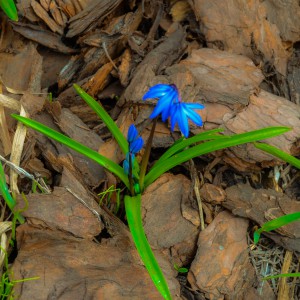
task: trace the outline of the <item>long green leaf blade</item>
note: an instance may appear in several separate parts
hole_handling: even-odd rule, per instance
[[[293,213],[282,216],[267,222],[263,224],[261,228],[260,228],[254,232],[254,244],[257,244],[259,240],[260,236],[262,232],[269,232],[273,230],[275,230],[292,222],[300,220],[300,212],[295,212],[297,213]]]
[[[299,272],[297,273],[284,273],[276,275],[273,275],[267,276],[263,278],[262,279],[262,280],[266,280],[279,278],[286,277],[300,277],[300,273]]]
[[[12,114],[12,118],[13,117],[27,126],[55,140],[78,152],[95,161],[108,170],[116,175],[129,188],[129,183],[128,179],[123,170],[120,166],[112,161],[101,155],[97,152],[66,136],[38,122],[18,115]]]
[[[287,127],[269,127],[264,129],[256,130],[251,132],[239,134],[234,135],[227,139],[223,139],[211,141],[206,142],[196,146],[194,146],[182,152],[171,157],[152,167],[151,169],[145,177],[144,187],[146,188],[148,186],[161,175],[177,165],[187,161],[195,157],[209,153],[218,150],[234,146],[266,139],[285,133],[291,129]]]
[[[230,138],[229,136],[221,135],[219,135],[215,134],[224,130],[222,129],[212,129],[214,130],[207,131],[196,135],[190,138],[181,140],[179,143],[175,142],[159,159],[156,163],[156,164],[161,162],[189,146],[198,142],[204,141],[207,140],[215,140],[225,138]]]
[[[95,99],[88,94],[76,84],[72,85],[76,91],[83,100],[92,108],[103,121],[106,125],[116,140],[124,154],[125,154],[125,156],[128,151],[128,143],[126,139],[118,127],[113,120],[101,105],[99,105]]]
[[[124,197],[125,205],[126,215],[129,227],[135,244],[139,254],[150,276],[156,287],[161,294],[166,300],[172,300],[169,289],[163,274],[158,264],[150,246],[146,237],[143,227],[141,216],[141,194],[136,195],[138,196],[131,197],[127,195]]]
[[[14,21],[18,21],[18,16],[16,7],[13,0],[0,0],[0,6],[4,12],[10,19]]]
[[[281,150],[276,147],[263,143],[254,143],[254,145],[255,147],[264,151],[274,156],[279,158],[284,161],[300,169],[300,160],[289,154]]]

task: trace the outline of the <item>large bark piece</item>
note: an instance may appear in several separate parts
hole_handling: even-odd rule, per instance
[[[76,238],[63,232],[35,228],[26,224],[18,227],[18,254],[13,266],[14,280],[38,276],[38,279],[22,282],[14,286],[14,291],[20,300],[59,299],[114,299],[119,300],[130,299],[160,299],[160,295],[146,270],[140,263],[138,255],[134,248],[133,243],[125,239],[123,245],[110,243],[104,239],[102,243],[98,243]],[[166,261],[160,257],[159,261],[165,273],[171,292],[174,296],[179,293],[179,285],[174,277],[172,268]]]
[[[272,9],[266,8],[262,1],[256,0],[252,1],[238,0],[221,1],[217,0],[191,0],[196,16],[202,26],[209,47],[216,47],[220,49],[244,55],[254,59],[262,55],[262,59],[274,64],[278,72],[284,75],[286,74],[286,66],[289,55],[282,42],[280,36],[281,33],[278,28],[273,22],[268,19],[270,13],[271,19],[275,19],[276,14],[281,14],[281,7],[275,4],[272,8],[276,8],[277,12],[273,14]],[[293,21],[289,21],[290,31],[294,28]],[[297,7],[296,1],[292,1],[294,6]],[[297,19],[297,12],[293,18]],[[266,1],[274,3],[276,1]]]
[[[199,289],[207,294],[209,299],[222,299],[227,296],[231,299],[242,299],[252,285],[254,280],[254,270],[249,261],[248,254],[247,236],[248,220],[236,217],[227,212],[221,212],[205,230],[200,233],[198,241],[198,250],[195,258],[192,264],[188,275],[188,279],[193,289]]]
[[[225,127],[229,129],[231,132],[240,133],[258,129],[271,126],[286,126],[292,128],[292,130],[282,135],[266,140],[265,142],[279,148],[284,151],[295,155],[299,155],[299,148],[295,146],[300,134],[300,107],[284,98],[276,96],[263,90],[257,95],[251,95],[249,104],[245,109],[238,113],[232,118],[224,122]],[[236,156],[254,164],[258,162],[270,161],[274,158],[257,149],[252,144],[248,144],[245,146],[231,149]]]
[[[95,236],[99,235],[104,226],[102,222],[82,203],[63,187],[56,187],[52,194],[38,194],[38,193],[26,195],[26,198],[29,204],[27,209],[23,214],[27,219],[28,223],[32,224],[37,227],[47,227],[53,230],[58,230],[67,232],[77,237],[83,238],[91,241]],[[19,202],[22,202],[22,197],[19,196]]]
[[[168,253],[171,251],[173,259],[178,264],[186,264],[190,263],[195,251],[195,244],[198,234],[198,228],[183,216],[181,207],[182,203],[188,199],[191,183],[187,178],[181,175],[164,174],[149,187],[146,190],[142,198],[143,219],[145,231],[149,240],[149,242],[154,248],[161,249],[165,249]]]
[[[258,88],[263,79],[262,73],[253,63],[250,59],[244,56],[233,54],[226,52],[212,49],[202,48],[204,49],[194,50],[189,57],[178,64],[170,67],[166,71],[172,81],[183,91],[182,96],[187,102],[194,98],[204,97],[206,101],[225,105],[235,109],[246,106],[249,101],[249,96],[255,92]]]

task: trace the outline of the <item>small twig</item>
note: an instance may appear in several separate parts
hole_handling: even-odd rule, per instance
[[[118,68],[117,67],[110,56],[108,52],[106,47],[106,43],[104,42],[102,42],[102,47],[105,53],[105,54],[113,66],[116,70],[117,72],[118,70]]]
[[[7,160],[2,156],[0,154],[0,160],[2,161],[11,168],[15,170],[19,175],[29,178],[29,179],[34,181],[35,179],[33,175],[29,173],[25,170],[17,165],[13,163],[8,160]]]
[[[153,121],[152,127],[148,138],[141,164],[140,173],[139,184],[142,191],[144,187],[144,185],[143,187],[144,181],[144,180],[150,155],[152,144],[153,139],[157,121],[157,116]]]
[[[2,161],[8,166],[21,176],[25,177],[33,181],[33,182],[37,184],[37,185],[43,193],[50,194],[51,192],[43,180],[40,179],[42,178],[35,178],[35,176],[31,174],[22,168],[18,166],[10,161],[5,159],[4,157],[0,155],[0,160]],[[41,181],[43,182],[40,182]]]
[[[70,189],[71,188],[65,187],[68,192],[70,193],[77,199],[87,208],[101,221],[101,217],[99,213],[94,209],[89,206],[84,200]]]
[[[192,180],[193,180],[194,190],[196,197],[199,211],[200,225],[201,230],[205,230],[204,217],[202,204],[201,197],[199,191],[200,187],[200,183],[196,168],[194,162],[191,158],[190,163],[190,169]]]

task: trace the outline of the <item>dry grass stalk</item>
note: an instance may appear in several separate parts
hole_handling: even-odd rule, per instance
[[[10,159],[10,161],[14,164],[18,166],[20,165],[21,157],[23,149],[25,139],[27,131],[27,129],[23,124],[19,122],[16,129],[15,135],[13,141],[12,149]],[[18,174],[14,169],[10,169],[10,187],[13,194],[19,194],[19,191],[17,183]],[[26,112],[22,106],[21,105],[20,116],[27,117],[28,117],[27,113]]]
[[[6,232],[12,229],[12,222],[8,221],[3,221],[5,222],[0,222],[0,261],[0,273],[2,276],[2,268],[4,261],[6,253],[8,246],[8,240]]]
[[[0,95],[0,105],[2,106],[18,112],[20,111],[20,102],[8,96],[1,94]]]
[[[288,300],[290,299],[289,294],[289,286],[287,283],[287,279],[286,277],[282,277],[279,281],[278,292],[278,300]],[[289,269],[291,265],[293,256],[293,252],[287,250],[285,254],[284,260],[281,271],[282,274],[290,272],[289,271]]]
[[[2,142],[4,154],[5,156],[9,154],[10,154],[12,145],[10,136],[6,120],[5,112],[3,106],[0,106],[0,137]]]

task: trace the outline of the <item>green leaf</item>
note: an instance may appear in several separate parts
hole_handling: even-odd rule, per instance
[[[15,199],[12,197],[8,189],[6,182],[5,175],[1,162],[0,163],[0,191],[7,205],[12,212],[13,213],[14,213],[16,219],[17,219],[22,225],[25,221],[24,217],[20,214],[20,212],[14,210],[16,203]]]
[[[284,161],[300,169],[300,160],[289,154],[281,150],[276,147],[263,143],[254,143],[254,145],[255,147],[264,151],[274,156],[279,158]]]
[[[53,139],[82,154],[91,159],[95,161],[112,173],[119,177],[122,182],[129,188],[129,183],[128,179],[123,170],[120,166],[112,161],[101,155],[97,152],[66,136],[38,122],[18,115],[12,114],[12,117],[21,122],[25,125]]]
[[[145,188],[148,186],[160,176],[172,168],[195,157],[209,153],[218,150],[234,146],[256,141],[261,140],[279,135],[291,130],[290,128],[286,127],[270,127],[262,129],[253,131],[246,133],[238,134],[234,135],[229,138],[224,138],[216,140],[205,142],[199,145],[194,146],[171,157],[153,166],[145,177],[145,181],[144,184]]]
[[[254,232],[254,244],[257,244],[259,240],[261,232],[269,232],[283,226],[288,224],[292,222],[300,220],[300,212],[295,212],[297,213],[293,213],[282,216],[270,221],[263,224],[261,228],[260,228]]]
[[[212,129],[214,130],[207,131],[196,135],[190,138],[186,139],[182,138],[174,143],[159,159],[156,163],[156,164],[161,162],[183,150],[187,147],[198,142],[204,141],[207,140],[213,140],[226,138],[230,138],[229,136],[219,135],[215,133],[221,132],[224,130],[222,129]]]
[[[156,287],[163,297],[168,300],[172,300],[169,289],[163,274],[158,264],[149,244],[144,231],[141,216],[141,196],[140,194],[133,197],[127,195],[124,197],[126,214],[127,219],[130,230],[135,244],[139,254],[150,276]]]
[[[182,267],[178,269],[178,273],[187,273],[188,271],[188,269],[183,267]]]
[[[18,21],[18,16],[16,7],[13,0],[0,0],[0,6],[4,12],[8,17],[14,21]]]
[[[279,278],[284,277],[300,277],[300,273],[299,272],[297,273],[286,273],[275,275],[265,276],[267,277],[262,278],[262,280],[266,280]]]
[[[72,85],[76,91],[79,95],[96,113],[103,121],[106,125],[116,140],[120,147],[125,156],[128,151],[128,143],[126,139],[114,121],[105,110],[102,106],[98,104],[98,102],[94,99],[76,84]]]

